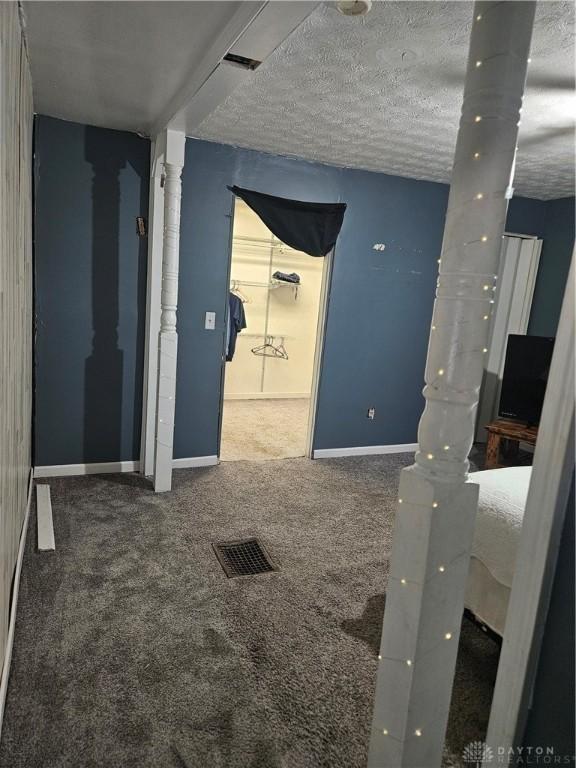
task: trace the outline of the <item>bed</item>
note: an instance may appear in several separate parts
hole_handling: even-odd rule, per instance
[[[465,606],[482,623],[502,637],[515,565],[516,552],[519,540],[531,473],[531,467],[523,467],[513,467],[476,472],[470,475],[470,482],[480,484],[479,503],[465,602]]]

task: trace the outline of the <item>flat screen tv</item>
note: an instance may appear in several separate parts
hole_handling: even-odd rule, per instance
[[[525,422],[528,426],[537,425],[540,419],[554,344],[554,338],[510,334],[508,337],[498,416]]]

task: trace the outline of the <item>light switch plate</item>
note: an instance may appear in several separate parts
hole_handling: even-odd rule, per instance
[[[216,312],[205,312],[205,330],[214,330],[216,323]]]

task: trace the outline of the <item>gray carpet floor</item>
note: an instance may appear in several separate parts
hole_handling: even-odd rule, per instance
[[[306,447],[310,402],[309,398],[284,398],[280,399],[262,399],[240,400],[224,399],[220,458],[224,461],[247,460],[265,460],[300,457],[306,455]]]
[[[146,480],[133,474],[51,479],[57,552],[36,552],[35,514],[32,510],[18,608],[14,653],[0,751],[1,768],[97,768],[359,768],[365,766],[387,571],[386,553],[390,545],[399,469],[412,459],[407,455],[308,461],[229,462],[213,468],[175,471],[173,493],[155,496]],[[444,764],[457,765],[464,744],[485,734],[499,647],[465,618]],[[227,580],[212,550],[211,541],[231,539],[259,534],[282,569],[278,573]]]

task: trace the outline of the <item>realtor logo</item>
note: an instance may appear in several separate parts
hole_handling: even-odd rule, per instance
[[[484,762],[489,762],[493,760],[493,751],[485,742],[479,741],[472,741],[463,749],[463,761],[468,764],[472,765],[476,768],[480,768]]]

